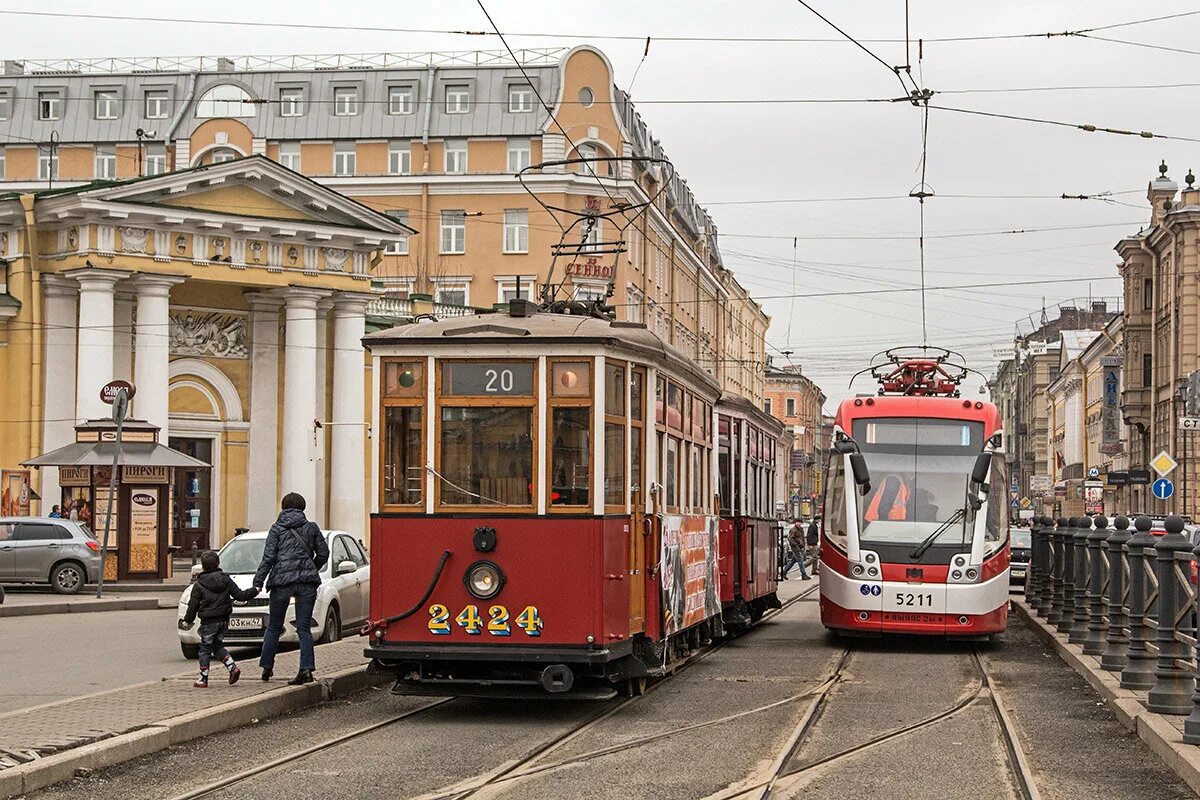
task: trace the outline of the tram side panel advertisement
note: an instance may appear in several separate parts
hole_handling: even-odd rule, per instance
[[[665,634],[669,635],[681,631],[706,619],[720,614],[718,558],[717,538],[718,534],[718,518],[703,516],[664,515],[661,542],[660,562],[661,566]]]

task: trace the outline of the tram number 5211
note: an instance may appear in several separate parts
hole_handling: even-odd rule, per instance
[[[907,607],[933,607],[933,595],[926,593],[914,593],[896,592],[895,601],[896,606]]]

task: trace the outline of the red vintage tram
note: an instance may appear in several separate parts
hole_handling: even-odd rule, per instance
[[[1007,475],[1000,415],[992,403],[961,398],[958,388],[967,368],[951,363],[951,352],[923,346],[917,358],[898,351],[887,351],[887,365],[870,368],[881,385],[879,396],[850,398],[839,405],[829,457],[821,548],[821,618],[827,629],[852,633],[909,633],[981,638],[1003,631],[1007,622],[1009,582]]]
[[[611,321],[603,316],[544,313],[518,300],[509,312],[411,324],[366,336],[374,364],[375,430],[380,432],[371,530],[372,572],[368,654],[374,667],[396,674],[396,692],[418,694],[613,696],[617,689],[639,692],[647,678],[664,674],[699,644],[761,615],[775,601],[774,562],[762,556],[756,523],[743,523],[743,535],[727,543],[717,515],[717,469],[743,469],[742,486],[761,495],[730,508],[749,520],[764,515],[772,499],[774,436],[766,422],[734,426],[739,444],[717,434],[722,420],[746,419],[744,408],[719,416],[719,389],[713,378],[641,325]],[[737,458],[718,459],[716,445],[736,447]]]

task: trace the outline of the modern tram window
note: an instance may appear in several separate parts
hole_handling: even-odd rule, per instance
[[[964,544],[969,537],[966,497],[968,479],[976,458],[983,448],[983,423],[961,420],[903,418],[857,419],[853,425],[853,435],[865,456],[871,476],[871,490],[861,501],[864,540],[903,543],[919,542],[942,524],[963,512],[956,528],[939,538],[939,544]]]
[[[1004,541],[1007,521],[1008,464],[1003,454],[997,453],[992,456],[988,490],[988,505],[985,529],[985,542],[989,551],[995,550]]]
[[[383,471],[383,505],[409,505],[421,503],[424,478],[422,408],[418,406],[392,406],[384,408],[385,441]]]
[[[844,456],[830,450],[827,473],[826,500],[824,510],[824,530],[829,538],[840,547],[845,549],[847,541],[847,529],[844,462]]]

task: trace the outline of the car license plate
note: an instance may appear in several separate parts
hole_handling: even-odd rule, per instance
[[[257,630],[263,627],[261,617],[231,616],[229,623],[229,630]]]
[[[1024,578],[1026,575],[1026,570],[1024,569],[1013,568],[1011,571],[1011,576],[1015,578]]]
[[[883,612],[883,622],[900,623],[939,624],[944,624],[944,616],[939,614],[902,613],[892,612]]]

